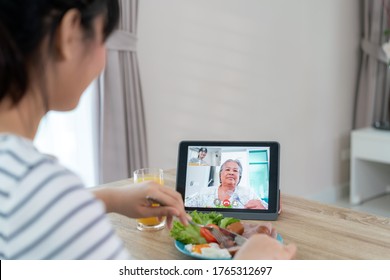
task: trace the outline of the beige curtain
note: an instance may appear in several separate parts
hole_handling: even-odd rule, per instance
[[[99,184],[119,180],[130,177],[135,169],[148,166],[146,131],[143,102],[137,57],[136,53],[138,0],[120,0],[121,14],[119,29],[108,39],[107,46],[108,51],[106,68],[99,78],[98,85],[99,96],[98,109],[98,165]]]
[[[384,34],[384,30],[389,27],[388,20],[390,9],[389,0],[363,0],[363,37],[361,43],[362,53],[358,84],[355,100],[354,117],[353,127],[358,128],[367,127],[379,122],[387,122],[389,117],[389,102],[390,72],[387,63],[387,59],[381,45],[388,39]]]

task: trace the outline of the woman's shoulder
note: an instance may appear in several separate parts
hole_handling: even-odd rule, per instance
[[[24,166],[29,168],[38,162],[43,160],[56,161],[54,157],[49,156],[39,152],[35,147],[32,141],[23,137],[12,134],[0,134],[0,156],[4,159],[3,164],[6,162],[9,163],[13,163],[13,165],[19,165],[20,167]]]
[[[30,140],[10,134],[0,134],[0,179],[2,183],[0,190],[5,196],[10,196],[17,192],[24,193],[33,192],[40,188],[42,190],[46,187],[54,183],[58,191],[61,187],[65,188],[70,185],[82,185],[81,180],[73,173],[59,163],[55,158],[39,152]]]
[[[253,189],[251,187],[244,185],[239,185],[237,186],[236,187],[236,192],[240,192],[251,193],[253,192]]]

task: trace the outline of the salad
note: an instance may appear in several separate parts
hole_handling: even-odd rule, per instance
[[[228,250],[219,248],[216,240],[209,230],[193,225],[184,226],[183,224],[178,221],[174,221],[173,226],[170,232],[171,237],[184,244],[187,251],[194,255],[206,256],[211,258],[216,257],[224,257],[231,256]],[[240,222],[239,219],[231,217],[224,217],[221,213],[215,212],[204,213],[195,211],[189,213],[189,214],[194,222],[199,224],[218,227],[225,228],[234,223]]]
[[[174,221],[173,226],[170,232],[170,236],[184,244],[201,244],[217,242],[211,234],[206,228],[199,228],[198,226],[192,225],[185,226],[178,221]],[[204,213],[195,211],[189,213],[189,214],[194,222],[199,224],[213,226],[218,226],[222,228],[225,228],[231,224],[236,222],[240,222],[240,220],[236,218],[229,217],[225,217],[220,213],[214,212]]]

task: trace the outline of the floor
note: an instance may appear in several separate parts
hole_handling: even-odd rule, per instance
[[[358,211],[365,212],[381,216],[388,217],[390,218],[390,194],[387,194],[380,196],[367,201],[359,205],[351,205],[349,202],[349,197],[345,197],[334,203],[336,205],[342,207],[354,209]]]

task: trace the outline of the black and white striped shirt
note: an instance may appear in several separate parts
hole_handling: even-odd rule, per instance
[[[104,205],[92,195],[83,185],[77,176],[62,166],[53,158],[42,154],[37,151],[31,141],[11,134],[0,134],[0,259],[123,259],[129,257],[121,241],[116,235],[105,215]]]

